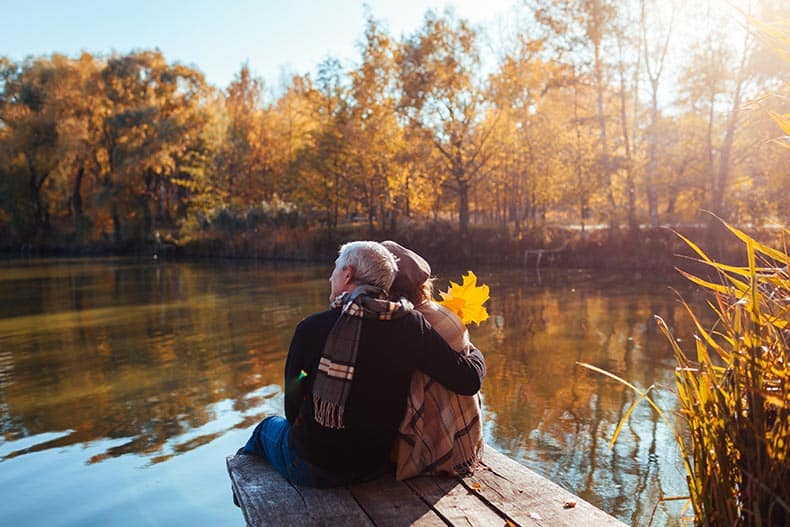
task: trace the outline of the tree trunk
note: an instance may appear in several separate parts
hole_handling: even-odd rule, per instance
[[[84,176],[84,166],[81,165],[77,171],[73,187],[71,199],[71,203],[74,215],[74,230],[78,240],[82,237],[83,224],[83,203],[81,195],[81,186]]]
[[[627,203],[627,212],[626,210],[628,229],[631,235],[635,235],[639,230],[639,223],[636,214],[636,184],[634,176],[633,163],[628,137],[628,133],[626,121],[626,113],[624,107],[622,111],[623,131],[625,144],[626,156],[625,162]]]
[[[469,217],[469,185],[467,181],[460,179],[458,183],[459,211],[459,233],[462,240],[468,239]]]
[[[374,220],[376,215],[375,210],[375,204],[372,197],[371,197],[368,204],[368,228],[369,236],[372,237],[375,230]]]
[[[390,211],[389,216],[389,232],[391,235],[395,235],[397,228],[398,212],[398,208],[396,207]]]
[[[714,178],[710,204],[710,211],[717,216],[725,220],[729,219],[725,201],[727,187],[729,182],[730,162],[740,111],[743,86],[746,80],[746,69],[749,56],[749,31],[744,33],[743,51],[738,71],[735,77],[736,81],[732,102],[726,125],[725,135],[720,148],[718,171],[712,174]],[[711,216],[708,221],[708,234],[709,242],[712,248],[709,254],[714,258],[721,257],[723,248],[721,243],[726,234],[726,230],[715,217]]]
[[[646,183],[646,194],[648,205],[648,214],[651,227],[656,227],[658,224],[657,203],[657,199],[655,187],[656,169],[657,165],[656,153],[658,137],[658,119],[657,96],[658,81],[651,79],[651,121],[650,126],[648,154],[648,163],[645,175]]]
[[[720,151],[718,171],[717,176],[714,180],[714,186],[712,194],[710,209],[713,213],[724,219],[728,219],[724,201],[729,178],[730,163],[735,133],[739,116],[741,94],[743,81],[743,76],[739,75],[734,94],[730,113],[728,117],[725,135]]]
[[[328,223],[330,232],[334,232],[337,226],[339,218],[339,196],[340,176],[337,165],[336,159],[333,164],[334,166],[334,187],[332,190],[330,210],[329,219]]]
[[[647,30],[648,26],[646,2],[643,0],[640,4],[640,22],[642,34],[642,49],[644,53],[645,67],[651,90],[651,120],[649,128],[648,164],[645,176],[646,180],[646,195],[648,206],[648,214],[651,227],[656,227],[658,223],[658,199],[656,187],[657,169],[658,117],[658,88],[674,24],[674,13],[672,13],[666,32],[666,36],[658,51],[658,56],[652,65],[650,58],[650,47],[648,43]]]
[[[594,56],[596,87],[596,97],[597,117],[599,128],[600,154],[599,163],[599,168],[601,180],[606,189],[606,195],[609,206],[609,210],[606,215],[608,217],[610,229],[616,228],[616,211],[617,209],[611,181],[611,170],[608,153],[607,122],[604,103],[604,93],[605,89],[603,77],[603,68],[600,55],[601,51],[601,43],[597,39],[594,44]]]
[[[407,174],[406,178],[405,187],[404,212],[406,219],[410,219],[411,215],[410,206],[411,205],[410,198],[410,183],[411,179],[409,174]]]
[[[49,226],[49,215],[44,206],[41,199],[41,189],[48,176],[48,173],[40,177],[35,169],[29,156],[27,156],[27,161],[29,172],[29,188],[34,207],[34,222],[36,235],[37,233],[48,230]]]
[[[143,225],[142,242],[148,239],[153,230],[153,215],[147,199],[143,197],[141,200],[141,208],[143,215]]]
[[[71,202],[74,215],[75,226],[79,224],[83,210],[83,206],[81,194],[81,186],[84,175],[84,167],[81,165],[76,174],[75,181],[73,186]]]
[[[118,212],[117,205],[114,200],[111,207],[111,214],[113,222],[113,241],[117,246],[122,240],[122,227],[119,213]]]
[[[584,236],[585,232],[585,221],[587,210],[588,199],[584,185],[584,177],[581,164],[581,133],[579,124],[578,107],[578,85],[574,83],[573,99],[574,107],[573,106],[576,138],[577,142],[575,152],[575,163],[578,191],[579,216],[582,236]]]
[[[626,213],[629,232],[634,237],[640,228],[636,216],[636,196],[631,144],[628,126],[627,115],[626,88],[625,66],[621,57],[619,70],[620,76],[620,88],[619,92],[621,128],[625,152],[626,193],[627,197],[627,209]]]

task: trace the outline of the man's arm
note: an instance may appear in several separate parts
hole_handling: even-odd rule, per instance
[[[292,425],[298,417],[302,403],[306,397],[310,397],[310,393],[315,373],[327,336],[339,314],[340,310],[333,310],[314,314],[304,319],[297,325],[291,341],[285,367],[285,413],[287,419]]]
[[[299,413],[302,400],[305,392],[305,378],[301,373],[304,367],[305,340],[302,328],[303,324],[301,322],[297,326],[293,335],[286,360],[284,381],[285,403],[284,401],[286,419],[290,424],[294,423]]]
[[[473,349],[467,354],[455,352],[441,337],[434,329],[426,326],[423,337],[424,345],[423,352],[418,355],[418,368],[432,377],[449,389],[463,395],[473,395],[479,391],[486,372],[485,360],[483,354],[477,349]]]

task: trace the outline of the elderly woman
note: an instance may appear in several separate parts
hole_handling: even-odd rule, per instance
[[[406,412],[400,426],[396,448],[397,456],[396,478],[400,480],[423,474],[440,474],[467,475],[471,473],[482,456],[483,441],[482,434],[480,396],[464,396],[451,391],[422,372],[415,372],[412,377]],[[381,242],[398,260],[398,271],[390,291],[390,298],[406,297],[414,306],[456,352],[465,353],[472,348],[468,333],[461,321],[454,313],[433,301],[433,283],[430,266],[421,256],[393,241]]]

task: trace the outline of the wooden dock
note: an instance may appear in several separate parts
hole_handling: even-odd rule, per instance
[[[424,476],[400,482],[389,476],[369,483],[331,489],[316,489],[291,485],[266,462],[253,456],[237,455],[227,457],[227,466],[233,487],[248,527],[293,525],[312,526],[351,526],[402,527],[487,526],[596,527],[610,526],[625,527],[623,523],[490,447],[486,446],[483,463],[472,476],[461,478]]]

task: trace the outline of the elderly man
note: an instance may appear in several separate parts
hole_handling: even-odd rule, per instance
[[[477,349],[465,355],[454,352],[407,301],[393,302],[385,300],[398,268],[392,254],[378,242],[360,241],[342,245],[331,278],[331,309],[310,316],[298,324],[290,346],[285,369],[285,417],[269,417],[259,424],[240,453],[263,456],[292,483],[320,487],[341,485],[372,479],[391,469],[390,456],[404,412],[413,371],[422,370],[454,392],[473,396],[480,388],[486,370],[483,356]]]

